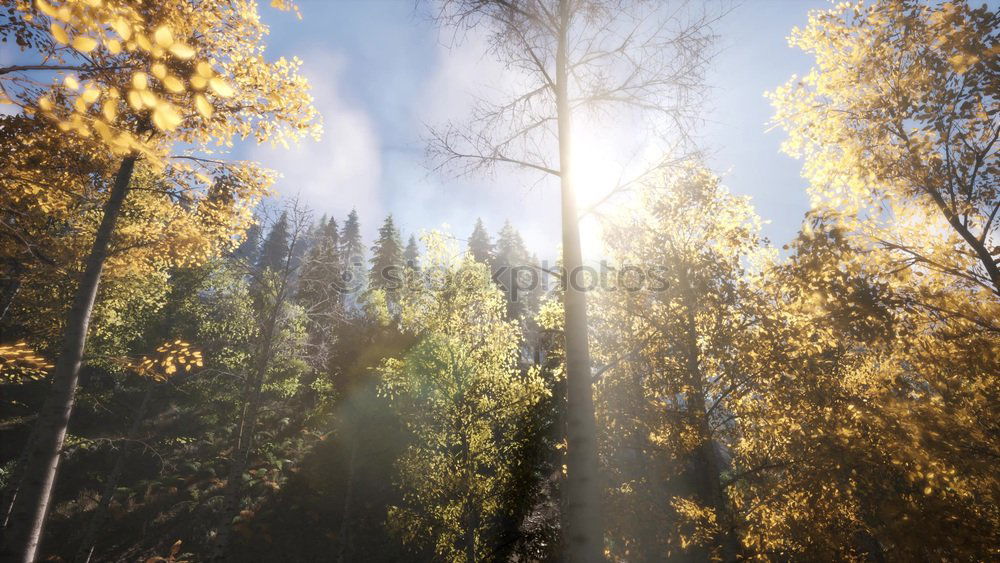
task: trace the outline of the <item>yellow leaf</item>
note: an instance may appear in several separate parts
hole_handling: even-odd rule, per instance
[[[69,43],[69,39],[68,35],[64,29],[56,23],[52,23],[50,26],[50,30],[53,37],[56,41],[64,45]]]
[[[209,88],[219,96],[227,98],[232,96],[236,93],[229,84],[221,78],[217,77],[214,77],[209,80]]]
[[[38,104],[40,108],[44,111],[51,111],[53,108],[53,104],[47,96],[43,96],[38,100]]]
[[[175,76],[167,76],[163,79],[163,83],[166,89],[172,92],[177,93],[183,92],[185,89],[183,82]]]
[[[152,74],[157,78],[162,80],[167,74],[167,69],[165,65],[161,63],[156,63],[152,65],[151,70]]]
[[[141,72],[137,72],[133,77],[132,82],[134,87],[139,90],[143,90],[147,88],[148,84],[148,78],[146,74]]]
[[[197,110],[203,117],[207,119],[211,118],[213,112],[213,108],[207,99],[203,94],[197,94],[195,97],[195,105]]]
[[[153,108],[158,105],[158,101],[156,97],[153,93],[148,90],[139,90],[139,95],[143,103],[146,107]]]
[[[120,41],[115,39],[111,39],[106,42],[106,46],[108,50],[111,54],[116,54],[120,53],[122,49]]]
[[[122,37],[122,39],[127,41],[132,35],[132,30],[130,24],[123,19],[124,18],[119,18],[112,24],[112,28]]]
[[[168,131],[175,130],[182,120],[181,116],[171,104],[167,103],[159,103],[153,113],[153,121],[157,128]],[[169,371],[167,373],[173,373]]]
[[[79,36],[73,39],[72,47],[81,52],[87,53],[95,49],[98,43],[95,39],[83,36]]]
[[[81,95],[81,99],[87,104],[92,104],[99,98],[101,93],[98,89],[92,87],[88,87]]]
[[[204,90],[207,86],[207,79],[199,75],[195,75],[191,77],[190,82],[192,86],[195,90]]]
[[[170,53],[177,58],[183,60],[187,60],[193,57],[195,53],[194,49],[184,43],[174,42],[169,48]]]
[[[116,121],[117,113],[117,102],[113,100],[107,100],[103,105],[102,109],[102,113],[106,119],[110,122]]]
[[[36,4],[40,11],[41,11],[46,15],[50,17],[56,17],[57,13],[56,9],[50,4],[44,0],[36,0]]]
[[[201,61],[196,65],[196,71],[198,75],[206,78],[206,79],[211,77],[215,74],[212,68],[207,62]]]
[[[128,92],[127,99],[129,104],[133,109],[138,110],[143,109],[143,103],[142,98],[137,90],[131,90]]]
[[[64,78],[64,83],[66,87],[76,91],[79,87],[79,83],[74,75],[69,75]]]
[[[172,33],[169,27],[163,24],[162,26],[158,27],[154,33],[154,39],[157,45],[167,49],[173,42],[173,38]]]

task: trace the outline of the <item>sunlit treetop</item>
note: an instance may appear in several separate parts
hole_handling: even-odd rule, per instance
[[[280,143],[321,134],[320,120],[297,59],[270,62],[264,58],[263,39],[268,30],[260,19],[256,1],[198,2],[175,0],[151,3],[102,0],[58,2],[39,0],[5,4],[0,40],[20,46],[22,64],[0,67],[0,101],[20,107],[21,112],[3,117],[0,140],[8,149],[1,181],[5,208],[15,210],[19,218],[13,225],[23,243],[16,252],[40,259],[44,249],[32,227],[52,220],[65,221],[76,234],[96,229],[100,202],[106,197],[108,185],[124,156],[140,157],[123,221],[111,252],[125,265],[167,261],[166,265],[192,265],[235,243],[250,220],[250,210],[273,183],[274,175],[253,163],[225,161],[224,154],[239,139]],[[83,253],[64,252],[68,256],[50,256],[49,262],[66,264]],[[280,2],[279,8],[294,9],[292,3]],[[139,258],[127,249],[146,252]]]
[[[904,268],[941,272],[973,288],[1000,295],[1000,240],[996,239],[1000,201],[1000,163],[997,158],[1000,129],[1000,16],[988,6],[973,7],[963,0],[932,5],[910,0],[882,0],[875,2],[842,3],[829,10],[813,11],[806,27],[793,30],[789,43],[815,56],[815,67],[804,77],[795,77],[770,95],[776,109],[775,121],[790,133],[783,150],[803,160],[814,205],[840,214],[844,226],[893,251]]]
[[[11,35],[18,45],[39,60],[37,64],[16,65],[0,69],[5,100],[51,118],[61,130],[85,136],[96,135],[114,151],[122,154],[137,150],[150,156],[162,154],[164,139],[203,147],[212,144],[230,147],[234,138],[250,138],[278,143],[321,132],[306,81],[297,73],[302,62],[296,58],[266,62],[262,40],[267,31],[259,16],[256,2],[200,2],[174,1],[140,4],[128,1],[90,0],[58,3],[38,0],[31,2],[20,1],[11,7],[10,21],[0,29],[7,40]],[[274,3],[285,10],[293,7],[289,2]]]

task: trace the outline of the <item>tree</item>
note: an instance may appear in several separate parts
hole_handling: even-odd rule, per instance
[[[261,273],[269,269],[273,272],[280,272],[285,266],[290,248],[288,214],[284,210],[271,227],[261,247],[258,269]]]
[[[524,321],[533,309],[529,299],[536,296],[532,292],[535,288],[530,284],[531,276],[527,269],[533,266],[532,259],[519,232],[511,225],[509,221],[505,221],[504,225],[498,235],[491,259],[488,263],[492,265],[496,279],[507,298],[507,314],[509,319]]]
[[[491,259],[493,255],[493,245],[489,235],[485,228],[481,218],[477,218],[473,231],[468,240],[468,249],[475,260],[485,264],[491,265]]]
[[[1000,115],[997,104],[1000,76],[994,61],[1000,39],[997,11],[985,5],[974,9],[965,1],[949,2],[933,7],[912,0],[881,0],[873,3],[844,6],[812,13],[809,25],[792,33],[791,43],[816,57],[816,66],[803,79],[794,78],[770,95],[776,110],[774,121],[790,134],[783,148],[789,155],[805,158],[804,174],[808,179],[815,205],[840,212],[841,227],[893,252],[900,268],[925,269],[956,278],[956,282],[1000,296],[1000,267],[997,262],[1000,166],[997,162]],[[939,237],[938,230],[950,232],[952,236]]]
[[[405,265],[410,269],[416,271],[420,271],[420,250],[415,236],[411,235],[408,240],[407,246],[404,250],[403,257]]]
[[[256,4],[208,3],[193,13],[186,2],[165,2],[139,7],[130,2],[89,3],[57,6],[44,1],[4,5],[6,21],[0,32],[39,57],[39,64],[0,67],[5,95],[31,117],[25,123],[47,120],[70,138],[94,138],[103,157],[120,160],[112,179],[102,173],[98,191],[104,206],[63,331],[64,338],[52,376],[52,392],[40,413],[10,521],[4,532],[4,550],[28,562],[35,558],[72,408],[97,289],[140,156],[167,179],[160,190],[163,213],[185,210],[202,235],[191,240],[212,243],[191,246],[187,259],[196,261],[211,255],[245,227],[247,210],[267,187],[267,175],[246,164],[233,165],[194,156],[210,142],[229,144],[235,135],[279,142],[318,131],[305,81],[297,75],[297,62],[267,63],[258,50],[265,29],[256,15]],[[47,168],[28,167],[10,178],[15,197],[34,197],[42,186],[61,185],[46,176]],[[31,77],[58,70],[66,74],[61,83],[46,84]],[[78,195],[72,192],[54,198],[37,198],[41,209]],[[189,154],[166,158],[177,142],[191,148]],[[71,151],[76,140],[67,140],[64,146]],[[51,208],[53,212],[65,211],[65,204]]]
[[[213,560],[227,559],[233,519],[239,512],[243,474],[247,468],[255,443],[258,417],[262,407],[264,386],[272,369],[272,361],[283,336],[283,328],[296,313],[288,305],[291,295],[296,251],[310,223],[307,212],[293,203],[290,218],[288,212],[283,212],[278,221],[272,228],[265,246],[264,259],[268,258],[268,242],[279,240],[270,247],[284,251],[283,258],[276,269],[266,262],[255,280],[255,293],[258,301],[257,310],[258,340],[254,349],[252,371],[243,378],[239,421],[234,431],[232,452],[224,497],[224,503],[212,556]]]
[[[253,222],[247,230],[242,241],[232,255],[236,258],[245,261],[248,265],[253,265],[257,264],[260,258],[261,234],[261,229],[259,223]]]
[[[380,369],[380,392],[387,396],[415,438],[398,463],[398,481],[404,491],[405,505],[390,508],[389,523],[408,541],[432,545],[437,556],[444,560],[473,562],[489,559],[493,553],[487,537],[501,509],[500,497],[511,480],[512,459],[519,445],[514,438],[523,417],[546,392],[536,370],[524,375],[516,367],[519,332],[517,325],[505,319],[502,293],[491,283],[487,266],[468,257],[455,263],[456,250],[443,243],[439,236],[427,239],[429,290],[407,294],[401,305],[402,328],[417,337],[417,343],[401,357],[386,359]]]
[[[572,126],[574,114],[587,107],[598,112],[620,108],[646,115],[646,123],[661,124],[683,137],[691,114],[687,113],[709,55],[710,36],[705,32],[710,16],[683,17],[674,9],[658,3],[587,0],[532,0],[524,3],[501,0],[451,0],[442,3],[439,20],[462,30],[479,26],[491,34],[492,53],[518,74],[516,83],[523,88],[501,103],[482,102],[474,113],[470,128],[451,126],[432,132],[431,152],[443,166],[452,164],[467,172],[506,163],[560,179],[563,264],[570,276],[577,274],[582,265],[573,165]],[[565,335],[566,340],[568,472],[563,513],[569,559],[582,562],[599,561],[603,554],[590,358],[587,336],[586,294],[571,283],[564,293]]]
[[[358,217],[356,210],[352,209],[344,223],[340,236],[341,256],[344,261],[342,269],[342,276],[341,285],[346,295],[346,301],[350,307],[356,306],[356,299],[357,293],[365,288],[364,261],[364,250]]]
[[[769,254],[759,236],[760,222],[747,198],[731,195],[712,173],[693,163],[687,170],[675,172],[641,189],[638,201],[607,227],[606,238],[614,260],[605,290],[596,304],[595,321],[599,336],[594,354],[606,365],[597,388],[602,434],[602,454],[616,483],[608,488],[617,549],[651,560],[666,558],[668,553],[685,553],[697,560],[735,560],[739,552],[737,525],[726,491],[729,452],[739,438],[739,421],[733,421],[731,403],[752,392],[754,382],[761,376],[753,359],[752,328],[757,325],[761,306],[755,274],[769,265]]]
[[[402,282],[404,259],[403,255],[404,249],[391,214],[386,217],[378,232],[378,237],[371,248],[372,256],[369,261],[371,265],[368,278],[370,288],[384,290],[390,302],[395,302]]]

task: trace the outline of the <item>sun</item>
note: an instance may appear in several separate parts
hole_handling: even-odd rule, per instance
[[[616,153],[615,144],[601,128],[590,126],[586,123],[580,123],[574,131],[571,142],[571,181],[576,195],[578,212],[585,217],[579,223],[581,244],[585,260],[590,261],[604,257],[601,223],[593,211],[606,211],[610,197],[622,180],[624,170]]]

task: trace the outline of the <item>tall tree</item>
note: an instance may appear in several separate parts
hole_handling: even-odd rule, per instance
[[[735,520],[725,488],[726,458],[738,435],[730,404],[746,395],[760,374],[753,360],[750,327],[756,325],[760,306],[756,277],[745,269],[767,267],[769,255],[759,237],[760,222],[746,198],[729,194],[712,173],[694,164],[642,189],[639,201],[607,229],[607,241],[615,263],[606,290],[596,304],[595,324],[600,336],[594,349],[605,365],[598,390],[603,452],[609,471],[621,485],[609,487],[610,502],[619,509],[614,511],[615,545],[625,553],[637,552],[649,560],[665,558],[669,552],[682,553],[697,559],[736,560],[739,551]]]
[[[523,375],[516,365],[519,330],[516,324],[505,320],[502,294],[490,281],[488,267],[467,257],[456,263],[456,252],[439,237],[429,239],[427,275],[435,277],[426,291],[407,293],[402,305],[403,328],[418,340],[404,356],[386,360],[381,367],[381,389],[414,434],[414,442],[398,462],[398,481],[404,491],[405,505],[390,508],[389,522],[407,541],[430,545],[441,560],[474,562],[489,559],[495,553],[487,534],[495,525],[502,506],[501,496],[509,485],[519,444],[515,438],[523,416],[546,392],[536,370]]]
[[[44,119],[68,134],[94,138],[121,162],[111,176],[102,175],[103,209],[65,325],[63,341],[52,377],[52,391],[40,414],[9,523],[4,532],[4,551],[28,562],[36,556],[76,390],[97,290],[140,155],[157,169],[169,168],[172,185],[165,186],[163,198],[177,209],[198,209],[194,215],[227,241],[226,224],[245,229],[244,204],[257,198],[267,186],[266,178],[247,164],[228,165],[194,156],[209,143],[228,144],[235,135],[261,140],[294,138],[313,131],[316,114],[296,64],[283,60],[270,64],[258,52],[265,29],[258,16],[256,4],[208,3],[193,13],[187,2],[178,1],[138,7],[132,2],[110,1],[57,6],[47,2],[4,4],[6,22],[0,32],[39,58],[39,64],[0,67],[0,77],[8,97],[36,119]],[[183,160],[165,158],[177,141],[194,151]],[[56,70],[65,74],[61,83],[44,83],[32,77]],[[219,198],[218,185],[204,174],[236,180],[221,184],[230,196]],[[18,189],[36,191],[38,184],[18,175]],[[210,246],[189,256],[197,260],[218,250]]]
[[[468,249],[472,256],[475,260],[485,264],[491,264],[491,259],[493,255],[493,244],[481,218],[477,218],[474,228],[468,240]]]
[[[1000,36],[1000,15],[987,4],[973,8],[964,0],[931,6],[913,0],[881,0],[864,5],[839,7],[813,12],[808,26],[792,32],[792,44],[815,56],[815,66],[806,77],[793,79],[770,95],[776,109],[775,121],[790,133],[783,147],[788,154],[805,159],[804,174],[810,181],[810,191],[816,204],[838,212],[843,228],[894,252],[901,268],[925,268],[959,278],[959,282],[1000,295],[1000,269],[996,248],[1000,243],[1000,163],[1000,113],[997,109],[1000,78],[995,62]],[[953,233],[953,237],[938,237],[939,229]]]
[[[291,217],[284,211],[271,230],[265,245],[264,257],[268,258],[267,249],[271,241],[278,241],[270,246],[271,250],[284,252],[283,258],[272,254],[273,259],[281,259],[276,268],[266,262],[255,280],[255,291],[258,302],[257,311],[258,337],[253,355],[253,366],[244,377],[241,390],[241,403],[238,423],[235,427],[222,510],[212,557],[215,561],[227,559],[233,518],[238,514],[243,481],[242,476],[246,470],[255,444],[258,419],[263,402],[263,389],[272,366],[272,360],[284,326],[291,315],[288,305],[291,296],[296,248],[301,242],[310,225],[307,212],[296,205],[291,208]]]
[[[526,320],[533,307],[529,300],[535,296],[531,283],[532,277],[526,269],[533,267],[532,258],[528,251],[520,234],[509,221],[506,220],[497,237],[497,241],[493,248],[493,252],[488,264],[492,265],[497,280],[504,292],[507,300],[507,310],[508,318],[520,321]]]
[[[341,285],[345,295],[346,302],[353,307],[357,302],[357,294],[365,288],[367,279],[364,266],[364,249],[358,216],[356,210],[352,209],[344,223],[340,236],[341,254],[343,261]]]
[[[283,211],[271,227],[261,246],[260,257],[257,268],[261,271],[270,270],[277,273],[284,269],[290,246],[290,237],[287,211]]]
[[[383,289],[392,302],[396,300],[402,279],[404,262],[403,252],[404,251],[400,236],[391,214],[386,217],[378,232],[378,236],[371,249],[370,267],[368,276],[370,289]]]
[[[405,265],[412,270],[419,271],[420,267],[420,250],[415,235],[411,235],[405,248],[403,253],[403,257]]]
[[[470,171],[500,164],[510,164],[560,178],[563,265],[572,276],[583,266],[573,168],[572,127],[574,113],[585,107],[600,110],[619,108],[645,115],[647,123],[657,123],[673,129],[673,135],[685,136],[691,94],[698,90],[711,38],[706,32],[710,16],[679,17],[676,8],[659,3],[606,0],[530,0],[522,3],[502,0],[451,0],[441,3],[440,21],[459,28],[481,27],[492,35],[492,52],[518,75],[516,83],[524,88],[498,104],[485,101],[476,109],[470,128],[449,127],[432,133],[431,151],[442,165],[453,164]],[[603,559],[602,529],[587,315],[586,295],[571,283],[563,294],[566,344],[568,471],[563,512],[569,560],[586,562]]]

